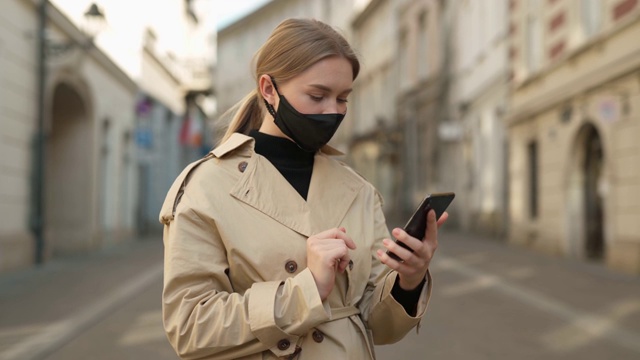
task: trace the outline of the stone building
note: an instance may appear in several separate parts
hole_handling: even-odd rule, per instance
[[[48,37],[45,45],[47,77],[39,83],[38,26],[39,2],[27,0],[3,1],[0,17],[0,116],[2,123],[0,127],[0,183],[0,272],[19,268],[63,254],[82,252],[118,241],[132,232],[134,227],[132,215],[134,204],[131,200],[133,163],[126,160],[133,158],[132,132],[134,100],[138,87],[112,60],[90,42],[87,36],[54,5],[47,6]],[[42,127],[44,158],[43,166],[36,160],[39,141],[38,96],[41,90],[44,102]],[[38,196],[36,184],[39,168],[44,189]],[[39,226],[42,234],[40,239],[32,231]],[[39,200],[43,211],[36,211]]]
[[[438,186],[443,189],[450,189],[456,192],[457,198],[453,206],[461,229],[496,238],[504,238],[508,227],[507,204],[507,133],[503,117],[508,108],[508,35],[507,0],[468,1],[462,0],[447,1],[445,20],[449,25],[452,65],[449,72],[453,82],[449,89],[450,109],[448,118],[442,120],[438,133],[441,143],[441,163],[440,170],[444,178]]]
[[[398,88],[396,95],[397,123],[400,129],[402,146],[399,150],[401,162],[402,175],[399,198],[400,205],[399,211],[408,214],[413,211],[419,202],[428,193],[444,191],[446,182],[443,173],[439,169],[445,160],[440,157],[440,142],[438,131],[441,122],[448,117],[447,101],[449,82],[450,53],[445,51],[449,33],[444,26],[444,11],[445,2],[433,0],[399,0],[397,4],[397,49],[396,53]]]
[[[636,0],[570,0],[536,1],[509,0],[511,79],[511,106],[506,118],[509,136],[509,186],[510,240],[551,254],[603,262],[612,268],[640,274],[640,158],[640,63],[640,3]]]
[[[398,51],[397,38],[397,19],[394,15],[396,2],[389,0],[373,0],[355,16],[352,25],[352,45],[358,53],[361,64],[360,75],[356,81],[349,105],[349,112],[352,116],[353,121],[344,123],[345,131],[349,136],[348,162],[361,174],[377,187],[385,201],[384,205],[387,213],[392,214],[391,210],[397,207],[401,181],[399,149],[402,134],[397,124],[397,114],[395,96],[398,90],[396,55]]]
[[[0,272],[28,266],[54,257],[87,252],[135,238],[151,224],[158,228],[157,213],[168,188],[185,163],[200,156],[203,144],[211,146],[211,139],[206,130],[206,113],[210,112],[212,48],[201,13],[193,1],[173,0],[154,5],[154,13],[144,13],[144,2],[73,0],[7,0],[0,4],[0,142],[0,230]],[[84,21],[84,12],[103,15],[107,25],[101,33],[91,32],[92,24]],[[38,144],[42,144],[42,164],[39,159]],[[38,106],[41,93],[44,106]],[[47,5],[42,17],[42,3]]]

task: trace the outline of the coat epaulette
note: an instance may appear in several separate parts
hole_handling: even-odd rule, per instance
[[[161,223],[167,225],[174,219],[176,208],[184,192],[185,187],[190,175],[199,165],[208,160],[214,158],[214,154],[211,152],[202,158],[188,165],[175,180],[168,192],[161,210],[159,220]]]

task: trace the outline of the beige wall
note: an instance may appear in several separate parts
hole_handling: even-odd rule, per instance
[[[0,239],[2,246],[0,253],[0,271],[21,266],[32,259],[32,242],[27,230],[29,207],[30,146],[36,112],[36,108],[30,105],[35,101],[34,87],[36,83],[35,70],[35,39],[25,41],[24,33],[35,28],[35,18],[30,7],[20,1],[10,1],[3,5],[4,11],[0,12],[0,123],[0,169]]]
[[[57,229],[66,229],[68,234],[51,235],[56,226],[47,228],[47,254],[54,254],[58,245],[60,252],[77,252],[119,240],[123,234],[131,232],[133,222],[126,215],[131,213],[132,203],[129,197],[123,195],[128,184],[120,179],[129,169],[123,160],[126,154],[132,156],[130,147],[125,145],[123,133],[132,129],[134,98],[138,87],[101,53],[94,50],[85,53],[76,49],[51,61],[46,89],[46,124],[48,133],[60,135],[55,139],[58,146],[55,154],[68,160],[59,161],[48,152],[46,187],[52,191],[64,191],[55,202],[60,208],[48,208],[47,219],[58,225]],[[33,239],[29,230],[30,188],[33,167],[32,138],[36,132],[37,75],[36,44],[37,13],[32,1],[12,0],[3,4],[3,10],[0,14],[0,42],[3,46],[0,55],[0,111],[2,118],[0,149],[0,229],[0,272],[28,266],[33,262]],[[74,29],[55,9],[51,9],[51,36],[58,42],[69,38],[69,31]],[[76,93],[75,100],[63,99],[62,107],[54,106],[54,91],[61,82]],[[80,124],[72,129],[52,122],[56,117]],[[111,123],[109,133],[103,132],[103,120],[109,118]],[[71,185],[60,187],[61,182],[75,178]],[[110,150],[104,157],[100,151],[106,145]],[[69,208],[69,217],[59,217]],[[48,138],[47,149],[51,148],[53,140]],[[55,107],[59,110],[57,116],[52,113]],[[73,159],[80,159],[77,168]],[[74,134],[68,142],[66,137]]]
[[[481,2],[455,1],[448,2],[453,32],[451,39],[454,56],[452,70],[453,83],[450,93],[452,107],[448,125],[459,133],[450,135],[449,145],[455,149],[445,155],[448,160],[445,168],[450,176],[440,185],[456,192],[457,198],[454,208],[462,229],[490,236],[502,237],[507,226],[506,191],[506,130],[502,118],[508,106],[507,9],[508,0],[490,0]]]
[[[508,118],[510,141],[510,192],[511,240],[537,248],[550,253],[579,258],[585,258],[585,208],[579,175],[582,166],[583,128],[588,123],[596,129],[602,143],[604,164],[597,191],[603,197],[605,261],[609,267],[640,274],[640,210],[638,206],[640,183],[640,149],[636,140],[640,135],[640,84],[638,76],[640,72],[640,10],[637,6],[614,22],[612,10],[623,2],[617,1],[603,2],[605,10],[601,31],[591,38],[570,35],[578,32],[579,17],[566,15],[566,25],[556,25],[557,33],[549,22],[543,44],[547,48],[558,42],[566,42],[566,50],[554,57],[548,51],[540,72],[528,74],[524,70],[523,60],[517,60],[520,52],[515,50],[512,107]],[[527,165],[527,144],[533,139],[537,140],[539,149],[538,173],[539,177],[539,215],[536,220],[528,216],[530,172]],[[560,1],[548,11],[547,18],[556,18],[563,10],[570,11],[573,2]],[[523,41],[517,34],[512,47],[518,50]],[[602,112],[604,103],[610,105],[611,113]],[[516,9],[516,27],[520,26]]]

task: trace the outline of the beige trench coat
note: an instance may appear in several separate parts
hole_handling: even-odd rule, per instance
[[[430,277],[420,296],[416,318],[409,316],[390,294],[397,275],[377,259],[375,251],[382,247],[382,239],[389,236],[381,206],[381,199],[374,188],[345,165],[320,151],[315,157],[308,197],[306,202],[269,161],[254,152],[254,139],[235,133],[229,140],[215,149],[203,159],[188,166],[176,180],[167,196],[160,215],[164,228],[165,259],[163,299],[163,322],[169,341],[183,359],[272,359],[276,358],[317,359],[374,359],[373,344],[386,344],[396,342],[417,325],[426,310],[431,291]],[[306,264],[306,239],[314,234],[334,227],[344,227],[358,247],[350,253],[352,261],[344,274],[337,275],[335,287],[326,300],[322,303],[311,273]],[[326,145],[324,152],[333,150]]]

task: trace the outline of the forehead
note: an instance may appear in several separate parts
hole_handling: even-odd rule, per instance
[[[306,85],[315,84],[322,85],[335,91],[342,91],[351,88],[353,83],[353,69],[350,62],[346,59],[342,57],[330,57],[321,60],[316,63],[297,76],[291,79],[291,82],[300,85]]]

